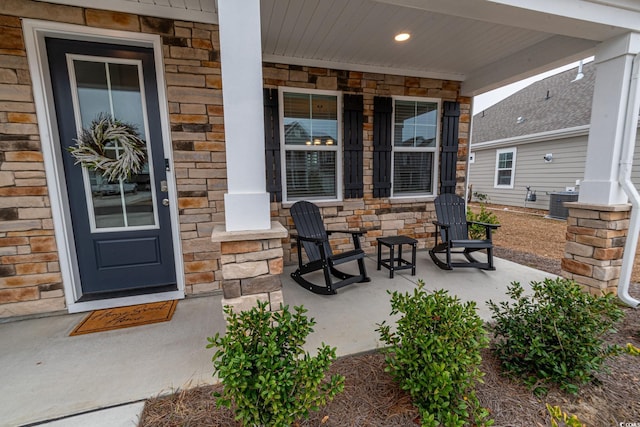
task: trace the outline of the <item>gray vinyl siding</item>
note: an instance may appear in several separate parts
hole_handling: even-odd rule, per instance
[[[471,147],[471,151],[475,156],[475,162],[469,165],[469,177],[468,181],[472,192],[487,194],[489,203],[511,206],[528,207],[548,210],[551,193],[565,191],[567,187],[574,187],[579,192],[576,180],[582,181],[584,174],[584,169],[588,135],[584,136],[540,142],[527,143],[510,146],[506,145],[498,148],[492,147],[480,149]],[[494,187],[496,160],[496,153],[498,149],[513,148],[517,149],[516,156],[514,185],[512,189]],[[640,132],[637,139],[632,172],[632,182],[640,189]],[[525,202],[526,189],[527,185],[536,191],[537,202]],[[545,163],[543,156],[548,153],[553,153],[553,162]]]
[[[513,188],[494,188],[497,148],[479,149],[472,148],[471,152],[475,153],[475,162],[469,166],[469,183],[472,187],[472,192],[487,194],[489,203],[525,207],[526,186],[530,186],[531,190],[535,190],[537,198],[536,202],[526,202],[526,207],[542,209],[548,209],[551,193],[565,191],[567,187],[574,187],[577,191],[576,180],[583,180],[586,153],[587,135],[580,137],[569,138],[559,141],[549,141],[508,146],[501,146],[499,149],[516,148],[515,163],[515,172]],[[542,158],[548,153],[552,153],[554,159],[549,164]]]

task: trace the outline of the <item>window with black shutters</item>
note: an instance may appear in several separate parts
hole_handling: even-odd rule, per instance
[[[308,200],[340,200],[342,196],[341,167],[342,163],[341,104],[340,92],[283,88],[279,91],[280,99],[280,116],[283,130],[281,136],[284,172],[283,192],[285,201]]]
[[[393,117],[392,176],[391,197],[409,197],[433,195],[437,193],[438,159],[439,140],[440,104],[439,100],[418,98],[396,97],[393,101]]]

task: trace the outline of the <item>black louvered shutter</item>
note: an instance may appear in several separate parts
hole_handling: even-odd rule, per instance
[[[392,98],[386,97],[374,97],[374,101],[373,146],[374,150],[373,175],[373,197],[390,197],[391,182],[392,128]]]
[[[363,198],[363,95],[351,95],[345,94],[343,104],[344,112],[343,116],[344,124],[344,180],[345,198]]]
[[[277,202],[282,202],[282,196],[281,167],[280,146],[278,99],[278,89],[264,89],[264,113],[265,147],[266,179],[266,190],[270,195],[271,200]]]
[[[456,171],[458,144],[458,134],[460,110],[460,104],[457,102],[444,101],[443,106],[442,141],[442,147],[440,169],[440,194],[450,193],[455,195],[456,183]]]

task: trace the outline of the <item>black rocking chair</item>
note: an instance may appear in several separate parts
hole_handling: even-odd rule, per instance
[[[370,281],[365,269],[364,261],[365,253],[361,248],[359,238],[365,232],[341,231],[329,231],[325,229],[319,209],[316,205],[306,201],[298,201],[291,208],[291,214],[298,234],[291,236],[296,239],[299,267],[291,276],[299,285],[315,293],[328,295],[337,293],[337,289],[353,283]],[[344,233],[351,234],[355,249],[335,255],[332,252],[328,236],[332,233]],[[335,266],[352,261],[357,261],[359,269],[359,275],[353,275],[337,270]],[[321,270],[324,272],[325,285],[317,285],[305,279],[303,275]],[[304,265],[302,257],[302,249],[303,247],[309,261]],[[334,283],[332,279],[332,275],[341,280]]]
[[[428,252],[437,266],[443,269],[450,270],[454,267],[472,267],[487,270],[495,270],[493,262],[493,255],[492,230],[497,229],[500,225],[466,221],[465,199],[453,194],[443,194],[434,199],[437,220],[432,223],[436,225],[435,246]],[[468,229],[471,224],[477,224],[485,227],[486,238],[477,240],[469,239]],[[480,262],[471,255],[472,252],[486,250],[487,262]],[[462,253],[469,262],[451,262],[451,253]],[[445,254],[446,262],[441,261],[436,254]],[[462,249],[462,251],[453,251],[453,249]],[[438,243],[439,234],[442,242]]]

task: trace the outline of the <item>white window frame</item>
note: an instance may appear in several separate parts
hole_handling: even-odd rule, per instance
[[[292,203],[299,200],[289,200],[287,192],[287,188],[286,151],[332,151],[336,152],[336,198],[329,198],[311,197],[307,199],[316,202],[334,202],[343,200],[343,134],[342,91],[336,91],[312,89],[283,86],[278,88],[278,93],[279,99],[278,103],[280,126],[281,170],[281,176],[283,203]],[[290,93],[335,96],[337,104],[337,140],[335,144],[331,146],[323,145],[317,146],[313,145],[309,146],[287,146],[285,142],[284,119],[284,92]]]
[[[494,188],[510,189],[514,188],[514,184],[516,167],[516,160],[517,148],[515,147],[510,148],[500,149],[496,150],[496,158],[494,180]],[[498,180],[499,170],[508,170],[508,168],[499,169],[500,155],[504,153],[512,153],[512,160],[510,181],[510,185],[499,185]]]
[[[437,98],[411,97],[407,96],[394,96],[392,99],[392,128],[391,132],[392,140],[391,177],[392,186],[391,187],[391,198],[396,199],[410,199],[418,197],[424,197],[435,196],[438,190],[439,162],[439,157],[441,138],[442,100]],[[434,147],[396,147],[395,142],[395,123],[396,101],[408,101],[433,103],[437,104],[437,115],[435,135],[436,143]],[[394,193],[395,189],[394,182],[395,152],[433,152],[433,160],[432,191],[427,193],[406,195],[397,195]]]

